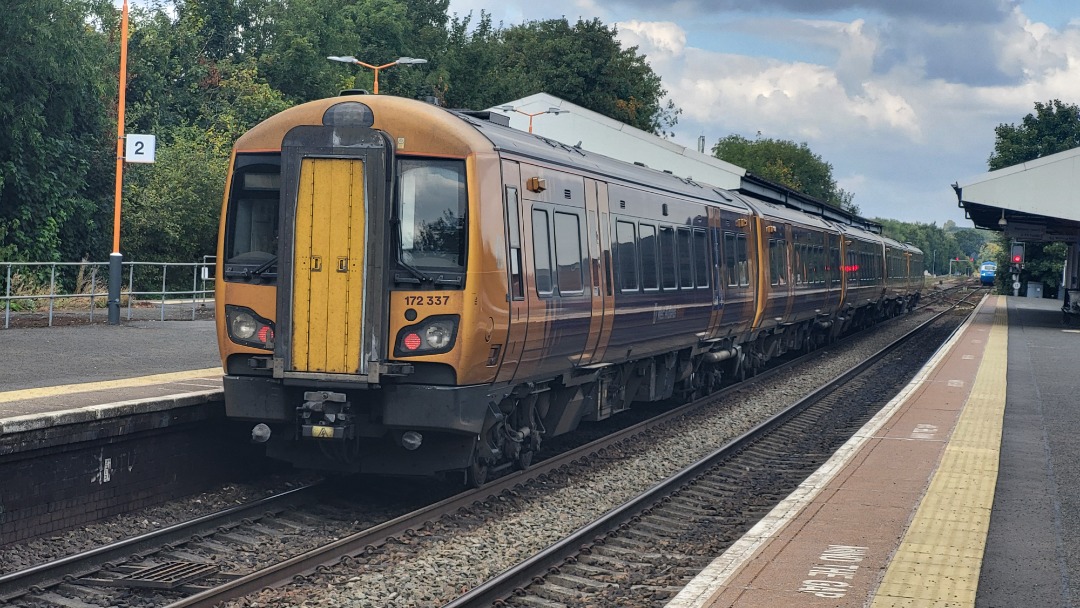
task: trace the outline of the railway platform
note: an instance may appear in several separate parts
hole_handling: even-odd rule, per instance
[[[200,403],[216,397],[221,390],[221,372],[213,321],[137,321],[118,326],[92,325],[0,330],[0,349],[6,354],[4,366],[0,366],[0,437],[18,431],[87,420],[123,416],[145,411],[157,411]]]
[[[208,449],[202,423],[223,418],[221,374],[213,321],[135,321],[118,326],[90,325],[0,330],[0,350],[5,358],[0,370],[0,544],[51,532],[201,489],[170,471],[181,466],[206,467],[208,483],[231,474],[242,441],[221,440]]]
[[[670,608],[769,607],[952,607],[1073,606],[1080,578],[1080,496],[1074,490],[1080,480],[1080,399],[1075,389],[1080,357],[1080,331],[1063,325],[1058,301],[994,296],[982,301],[973,318],[942,348],[913,381],[832,458],[666,605]]]

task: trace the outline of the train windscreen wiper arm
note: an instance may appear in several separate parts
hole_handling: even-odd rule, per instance
[[[277,257],[276,255],[252,270],[248,270],[245,274],[249,276],[261,277],[271,268],[277,264]]]
[[[398,264],[412,275],[419,283],[428,282],[433,282],[433,279],[418,269],[412,266],[399,258]],[[399,275],[394,278],[400,281],[400,278],[404,278]]]

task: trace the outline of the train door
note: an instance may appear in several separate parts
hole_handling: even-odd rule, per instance
[[[824,233],[814,228],[792,225],[791,232],[792,283],[794,288],[794,296],[791,310],[795,319],[801,320],[814,317],[818,311],[827,310],[828,294],[821,276],[821,265],[818,254],[819,250],[823,250]]]
[[[299,187],[296,206],[293,269],[291,367],[292,371],[352,374],[360,372],[365,229],[364,163],[360,159],[307,157],[301,161]]]
[[[609,233],[602,228],[608,223],[608,201],[607,184],[587,179],[585,183],[587,246],[589,261],[591,294],[592,302],[589,332],[585,350],[580,360],[583,366],[603,360],[609,335],[611,330],[614,308],[613,292],[609,262],[610,254]]]
[[[767,282],[767,296],[762,305],[763,309],[758,322],[767,327],[786,321],[789,317],[792,298],[791,269],[789,258],[790,242],[790,225],[773,218],[763,218],[765,224],[762,239],[762,268],[760,272],[761,279]]]
[[[592,302],[591,287],[588,283],[585,205],[585,181],[583,177],[532,165],[519,165],[522,184],[520,203],[525,274],[524,301],[528,307],[524,343],[514,379],[518,380],[560,372],[567,361],[578,361],[585,349],[589,333]]]
[[[747,215],[724,210],[720,212],[723,268],[719,284],[723,291],[720,323],[722,330],[720,336],[745,331],[752,322],[755,311],[756,279],[753,262],[757,257],[750,219]]]
[[[722,222],[720,209],[710,206],[707,210],[707,240],[709,244],[711,261],[710,272],[710,279],[712,287],[712,307],[707,338],[714,338],[719,334],[724,302],[724,275],[720,250],[723,240],[721,227]]]
[[[504,206],[504,218],[507,248],[507,272],[509,324],[503,358],[495,381],[511,381],[519,364],[527,336],[529,311],[525,290],[525,250],[523,246],[522,233],[523,228],[520,186],[520,168],[517,163],[504,161],[502,166]]]

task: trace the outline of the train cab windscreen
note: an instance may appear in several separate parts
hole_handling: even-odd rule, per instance
[[[234,174],[231,181],[230,200],[225,242],[225,280],[261,278],[275,271],[279,222],[280,172],[279,157],[269,157],[261,155],[238,155]]]
[[[429,273],[463,273],[465,269],[467,199],[464,160],[403,159],[399,161],[398,196],[397,216],[399,221],[399,260],[410,268]]]

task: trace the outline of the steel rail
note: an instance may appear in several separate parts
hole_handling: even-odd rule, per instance
[[[280,503],[290,501],[294,502],[320,487],[320,482],[296,488],[274,495],[212,513],[146,533],[7,574],[0,575],[0,598],[17,597],[21,591],[33,586],[47,586],[58,583],[68,576],[82,576],[100,570],[102,564],[115,561],[120,562],[126,561],[134,553],[148,549],[154,552],[171,540],[188,536],[194,531],[217,525],[221,522],[241,519],[248,513],[266,510],[270,508],[282,510],[289,507]]]

